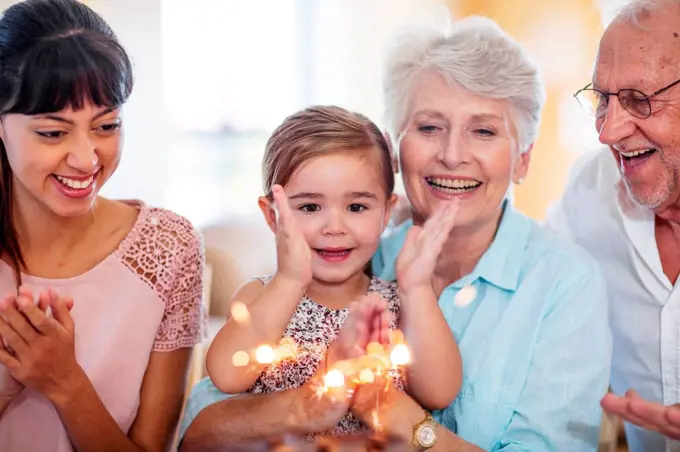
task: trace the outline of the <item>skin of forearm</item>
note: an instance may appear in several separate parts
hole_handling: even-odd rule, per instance
[[[106,409],[91,383],[86,377],[81,377],[79,386],[77,390],[71,391],[73,395],[63,400],[57,400],[53,401],[75,450],[79,452],[141,452],[145,450],[132,442],[117,424]]]
[[[213,450],[221,450],[228,446],[269,437],[274,437],[290,433],[306,434],[301,429],[302,422],[296,412],[296,390],[290,390],[266,394],[236,396],[227,400],[213,404],[202,410],[194,420],[187,431],[181,443],[180,452],[203,452]]]
[[[484,452],[484,450],[462,439],[454,434],[446,428],[438,424],[437,429],[437,440],[434,446],[428,451],[439,452]]]
[[[456,398],[462,383],[462,359],[455,339],[440,309],[433,290],[422,290],[402,295],[402,309],[400,325],[411,348],[413,361],[407,372],[408,389],[421,405],[430,410],[446,408]]]
[[[6,397],[0,396],[0,419],[1,421],[3,415],[16,396],[14,397]]]
[[[220,331],[211,345],[207,357],[207,368],[211,378],[216,387],[225,393],[234,394],[242,393],[252,386],[264,369],[266,365],[255,363],[244,367],[235,366],[232,362],[233,355],[239,351],[250,351],[262,344],[274,344],[280,340],[304,293],[304,287],[298,286],[275,277],[247,306],[250,313],[250,323],[242,325],[231,318]]]

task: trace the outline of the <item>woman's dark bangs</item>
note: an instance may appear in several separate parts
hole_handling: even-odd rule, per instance
[[[22,81],[18,92],[6,112],[28,115],[54,113],[70,107],[75,110],[81,109],[89,102],[98,107],[120,107],[128,100],[133,85],[131,65],[126,53],[118,43],[106,38],[81,33],[44,42],[28,55],[20,75]]]

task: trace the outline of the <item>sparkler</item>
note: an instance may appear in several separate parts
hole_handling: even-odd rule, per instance
[[[248,309],[244,303],[235,301],[231,305],[230,310],[231,316],[237,323],[242,325],[246,325],[250,323],[250,314]]]
[[[355,359],[335,362],[325,373],[315,388],[316,394],[320,397],[327,393],[338,394],[338,390],[346,387],[351,388],[364,384],[370,384],[376,381],[376,378],[385,375],[396,374],[411,363],[411,351],[405,341],[403,333],[397,329],[389,332],[389,344],[384,344],[372,342],[367,345],[365,353]],[[250,351],[240,351],[235,353],[232,358],[232,363],[236,366],[242,367],[250,365],[273,365],[288,360],[294,361],[298,358],[299,352],[298,346],[292,338],[284,337],[274,346],[263,344]],[[234,302],[231,307],[232,318],[238,323],[244,326],[250,324],[250,314],[246,306],[239,302]],[[380,426],[376,409],[372,415],[374,419],[374,426]]]

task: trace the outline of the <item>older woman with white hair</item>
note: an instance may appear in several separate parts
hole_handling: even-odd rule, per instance
[[[399,279],[397,259],[407,234],[452,201],[460,204],[455,224],[437,264],[432,283],[438,298],[438,306],[423,299],[422,314],[441,308],[458,341],[463,359],[464,378],[462,390],[451,406],[430,415],[405,393],[378,383],[360,385],[352,396],[350,409],[373,428],[402,438],[419,449],[448,450],[596,451],[602,411],[598,403],[608,387],[611,353],[604,282],[596,263],[581,249],[558,238],[516,210],[508,196],[512,183],[520,184],[528,171],[532,146],[537,134],[544,92],[537,70],[522,48],[489,19],[471,18],[454,23],[448,30],[408,34],[396,40],[387,61],[384,82],[387,129],[410,202],[413,217],[384,239],[373,261],[373,272],[384,279]],[[184,426],[197,416],[186,433],[183,450],[198,450],[236,436],[241,439],[293,431],[313,431],[333,411],[315,401],[311,385],[285,393],[227,400],[206,382],[197,386]],[[296,406],[296,417],[274,418],[287,406]]]
[[[450,407],[434,414],[436,419],[459,437],[486,450],[535,450],[568,451],[597,450],[601,413],[598,400],[606,392],[609,378],[611,345],[603,277],[595,261],[576,245],[562,241],[516,210],[508,196],[512,184],[521,184],[528,171],[532,147],[538,132],[544,90],[536,68],[524,50],[489,19],[471,18],[455,23],[449,32],[427,31],[405,35],[396,42],[388,58],[384,81],[387,126],[414,218],[384,239],[373,263],[373,271],[384,279],[396,279],[395,263],[410,228],[420,225],[445,204],[457,199],[460,204],[457,221],[442,252],[432,282],[442,310],[459,343],[463,359],[464,379],[461,394]],[[455,448],[453,436],[439,429],[447,450]]]

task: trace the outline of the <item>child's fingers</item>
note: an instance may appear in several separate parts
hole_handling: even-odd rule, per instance
[[[391,320],[391,316],[390,312],[385,310],[380,317],[381,320],[380,325],[381,325],[380,332],[380,340],[379,338],[380,343],[386,345],[390,343],[389,336],[390,326]]]
[[[384,338],[387,334],[385,330],[389,325],[389,317],[387,309],[387,303],[376,291],[366,297],[365,302],[370,307],[370,316],[371,332],[369,340],[371,342],[384,343]]]
[[[369,342],[375,341],[379,341],[379,316],[376,314],[380,312],[384,309],[382,299],[378,293],[373,292],[363,297],[360,303],[361,313],[361,317],[357,321],[362,327],[361,332],[365,334],[358,334],[356,344],[360,349],[365,350]]]
[[[290,225],[290,207],[288,203],[288,199],[283,189],[280,185],[274,185],[272,188],[272,194],[274,199],[276,214],[277,212],[277,224],[281,231],[285,233]]]
[[[386,302],[382,296],[377,292],[372,292],[366,296],[366,300],[369,304],[372,313],[378,312],[382,312],[387,307]]]
[[[381,327],[382,329],[381,320],[381,316],[374,316],[373,318],[371,332],[370,342],[374,342],[381,343]]]

